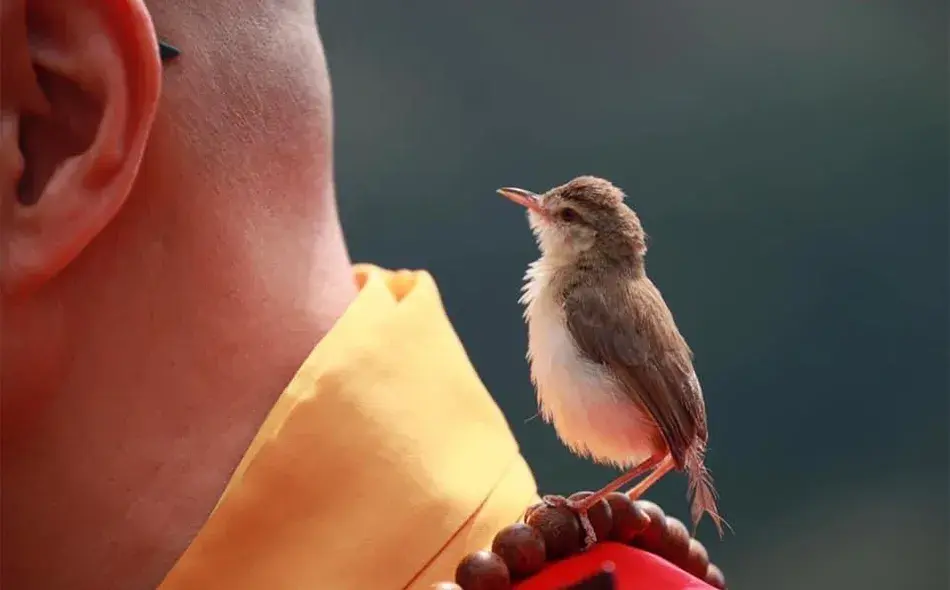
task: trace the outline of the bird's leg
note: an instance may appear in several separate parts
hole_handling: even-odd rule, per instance
[[[671,455],[666,455],[658,464],[654,470],[646,477],[625,494],[632,500],[637,500],[654,484],[666,474],[675,469],[675,464]]]
[[[586,512],[609,494],[618,490],[629,482],[637,477],[654,469],[662,460],[662,458],[654,457],[650,457],[632,469],[628,470],[599,490],[579,501],[574,503],[576,510]]]
[[[561,496],[548,495],[543,497],[542,501],[550,507],[566,507],[577,516],[585,533],[585,549],[590,549],[597,541],[596,535],[587,514],[590,509],[609,494],[619,489],[633,479],[653,469],[660,463],[661,459],[655,457],[651,457],[636,467],[624,473],[596,492],[580,500],[575,501]]]

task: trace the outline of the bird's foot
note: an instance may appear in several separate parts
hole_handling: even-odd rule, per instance
[[[542,496],[542,502],[548,506],[554,508],[566,508],[576,515],[584,532],[584,550],[587,550],[596,544],[597,540],[596,534],[587,513],[588,509],[580,503],[561,496],[551,495]]]

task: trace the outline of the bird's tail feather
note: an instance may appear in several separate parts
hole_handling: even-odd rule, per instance
[[[718,496],[714,487],[712,477],[704,462],[704,449],[700,448],[690,451],[686,457],[685,466],[689,482],[688,488],[691,499],[691,516],[694,537],[699,522],[705,512],[709,515],[714,523],[721,539],[724,533],[723,526],[731,528],[725,520],[718,514],[717,501]]]

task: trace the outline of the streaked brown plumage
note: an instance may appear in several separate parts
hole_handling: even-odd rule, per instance
[[[653,472],[629,493],[637,497],[665,473],[674,468],[686,471],[692,500],[691,516],[695,525],[705,511],[711,515],[721,535],[723,523],[717,513],[715,492],[704,458],[708,435],[703,393],[693,367],[692,353],[659,291],[647,276],[645,267],[646,235],[635,212],[625,205],[623,192],[606,180],[585,175],[540,195],[519,189],[499,189],[504,196],[527,207],[530,224],[543,255],[529,267],[522,299],[529,330],[529,360],[543,418],[553,423],[559,436],[573,451],[629,470],[585,502],[570,504],[583,515],[602,496],[643,473]]]

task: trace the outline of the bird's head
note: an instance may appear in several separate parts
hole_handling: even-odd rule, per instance
[[[605,179],[592,176],[581,176],[541,194],[518,188],[504,188],[497,190],[500,194],[527,209],[530,226],[537,239],[542,255],[556,262],[570,264],[586,254],[622,262],[641,260],[646,251],[646,236],[637,214],[625,204],[623,191]]]

